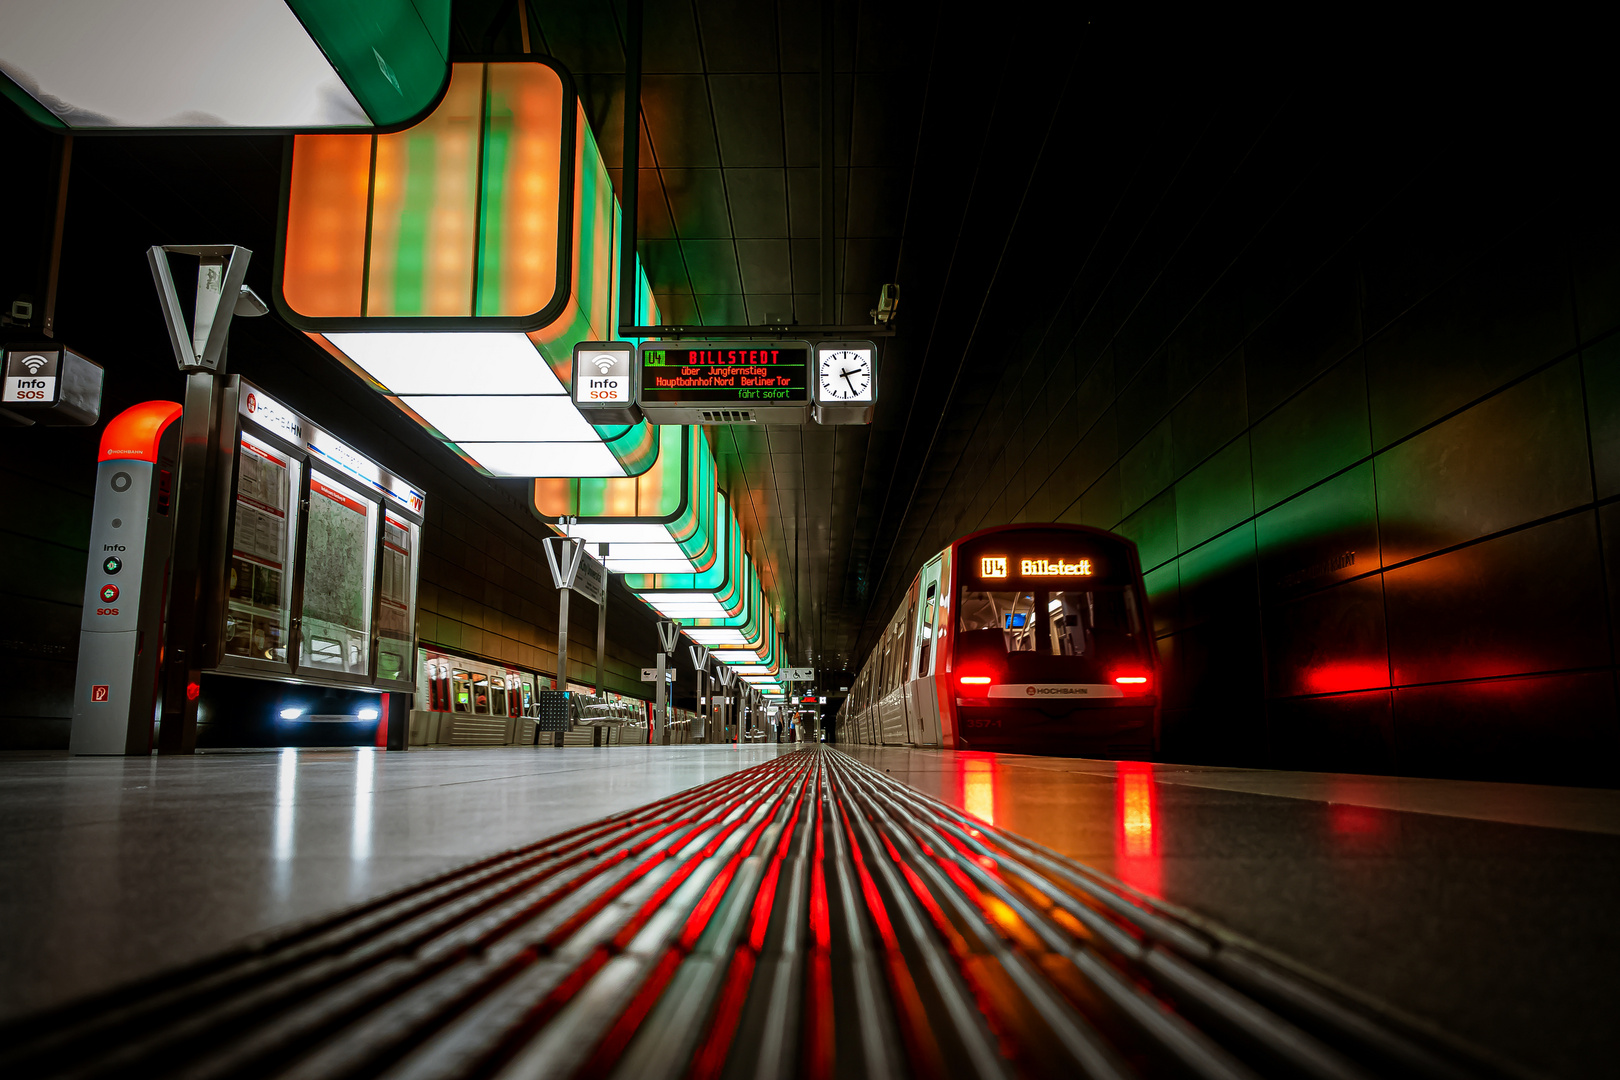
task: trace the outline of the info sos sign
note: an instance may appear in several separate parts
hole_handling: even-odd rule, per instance
[[[629,342],[580,342],[574,347],[571,390],[573,402],[588,421],[598,424],[626,424],[638,422],[642,413],[636,403],[635,367],[636,347]]]

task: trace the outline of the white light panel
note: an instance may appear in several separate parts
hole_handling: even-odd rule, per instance
[[[712,647],[719,646],[747,647],[747,641],[741,631],[734,629],[706,628],[687,628],[684,632],[698,644]],[[716,659],[724,659],[718,655]]]
[[[328,340],[396,396],[419,395],[565,395],[565,389],[529,339],[521,333],[430,332],[357,332],[325,334]]]
[[[460,449],[494,475],[526,478],[541,477],[623,477],[623,467],[602,443],[457,442]]]
[[[413,396],[400,398],[406,405],[451,441],[576,442],[601,442],[600,438],[565,396]]]
[[[568,535],[584,540],[588,543],[609,543],[616,546],[622,544],[656,544],[669,545],[673,543],[666,527],[659,524],[617,522],[613,523],[582,523],[568,526]]]
[[[145,3],[120,0],[13,0],[0,6],[0,68],[70,127],[311,127],[370,124],[370,120],[297,17],[282,0],[165,0]]]
[[[691,573],[691,562],[674,559],[659,560],[655,559],[622,561],[611,558],[606,562],[610,571],[616,573],[659,574],[674,574]]]
[[[697,619],[724,618],[727,614],[719,604],[711,601],[706,604],[698,602],[687,604],[649,603],[649,606],[667,618],[676,619]]]

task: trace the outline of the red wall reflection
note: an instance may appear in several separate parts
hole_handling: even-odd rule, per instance
[[[1152,762],[1116,762],[1115,863],[1115,874],[1127,884],[1152,895],[1161,895],[1161,841],[1157,803],[1157,794]]]

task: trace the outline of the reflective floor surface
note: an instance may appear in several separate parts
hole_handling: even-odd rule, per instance
[[[745,747],[500,748],[421,751],[293,750],[139,759],[0,756],[0,926],[0,1018],[38,1009],[206,955],[254,933],[335,910],[462,864],[700,784],[793,748]]]
[[[1606,1075],[1620,1048],[1611,1008],[1619,998],[1620,792],[931,751],[846,749],[897,780],[1116,877],[1352,990],[1546,1076]],[[701,784],[793,749],[788,746],[411,751],[279,751],[133,760],[0,756],[0,915],[9,931],[0,942],[0,1018],[40,1008],[208,954],[247,936],[337,909],[442,871]]]
[[[1216,922],[1339,983],[1549,1076],[1607,1075],[1620,1054],[1620,1029],[1611,1016],[1620,995],[1620,792],[1554,787],[852,747],[844,749],[902,782],[1106,872],[1145,892]]]

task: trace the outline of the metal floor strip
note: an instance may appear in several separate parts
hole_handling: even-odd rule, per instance
[[[538,1077],[775,1078],[1074,1075],[1103,1078],[1160,1077],[1452,1078],[1511,1075],[1457,1048],[1404,1028],[1228,942],[1219,941],[1089,869],[923,795],[838,751],[813,747],[444,875],[352,909],[142,982],[0,1027],[0,1070],[8,1076],[241,1078],[472,1080]]]

